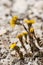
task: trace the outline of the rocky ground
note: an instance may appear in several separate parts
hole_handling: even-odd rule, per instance
[[[0,0],[0,65],[43,65],[43,0]],[[16,54],[18,53],[13,50],[11,51],[9,48],[10,44],[14,42],[17,42],[18,40],[18,44],[17,44],[20,48],[21,46],[20,42],[16,37],[17,35],[22,32],[25,31],[22,25],[18,25],[20,26],[16,25],[15,28],[11,28],[10,24],[10,20],[12,17],[12,16],[16,15],[20,18],[18,19],[23,19],[22,18],[24,19],[28,17],[30,19],[35,19],[36,23],[32,25],[34,27],[35,31],[36,37],[38,37],[42,40],[40,42],[42,43],[38,44],[38,45],[39,46],[35,45],[40,49],[36,51],[32,50],[35,51],[31,54],[32,51],[31,50],[31,46],[29,44],[24,46],[26,46],[27,49],[28,47],[28,50],[27,50],[30,54],[30,56],[29,57],[25,57],[24,62],[21,60],[19,60],[19,58]],[[19,21],[24,24],[26,27],[27,28],[28,28],[26,23],[25,25],[22,20]],[[22,48],[21,49],[23,52],[24,55],[26,53],[24,49]],[[27,35],[27,42],[29,40]],[[33,48],[34,50],[34,45]]]

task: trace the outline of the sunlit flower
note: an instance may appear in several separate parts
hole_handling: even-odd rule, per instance
[[[27,40],[27,36],[28,32],[24,31],[23,34],[26,40]]]
[[[23,33],[22,33],[18,35],[17,34],[17,38],[19,38],[19,40],[21,43],[21,44],[25,51],[26,51],[26,49],[23,42],[22,37],[23,37]]]
[[[30,28],[30,32],[33,33],[34,32],[34,28]]]
[[[25,40],[26,44],[28,44],[27,40],[27,36],[28,32],[24,31],[23,33]]]
[[[14,49],[16,47],[16,43],[14,43],[10,45],[10,49]]]
[[[13,16],[11,20],[10,19],[10,23],[11,27],[14,27],[16,24],[16,22],[18,18],[18,16]]]
[[[23,32],[23,35],[27,35],[29,33],[27,32]]]
[[[23,36],[22,32],[21,34],[18,34],[17,37],[18,38],[24,37]]]
[[[35,22],[35,20],[29,20],[25,19],[24,22],[28,24],[34,24]]]
[[[20,48],[15,44],[17,43],[14,43],[10,45],[10,49],[12,49],[16,50],[16,51],[19,55],[20,59],[23,59],[23,55],[21,51],[20,52]]]

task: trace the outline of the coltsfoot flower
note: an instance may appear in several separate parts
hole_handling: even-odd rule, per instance
[[[12,49],[17,50],[15,51],[19,54],[20,58],[20,59],[24,59],[23,56],[22,51],[21,53],[20,48],[15,44],[17,43],[14,43],[10,45],[10,49]]]
[[[34,28],[30,28],[30,32],[33,33],[34,32]]]
[[[27,36],[28,32],[24,31],[23,34],[26,40],[27,40]]]
[[[12,43],[10,46],[10,49],[14,49],[16,47],[16,43]]]
[[[17,38],[22,38],[23,36],[23,34],[21,33],[17,35]]]
[[[27,32],[23,32],[23,35],[27,35],[29,33]]]
[[[14,27],[16,24],[16,22],[18,18],[18,16],[13,16],[11,20],[10,19],[10,23],[11,27]]]
[[[18,35],[17,34],[17,38],[19,38],[19,42],[20,41],[22,46],[25,50],[26,51],[27,51],[25,47],[22,39],[23,35],[23,33],[22,33]]]
[[[28,24],[34,24],[35,22],[35,20],[29,20],[25,19],[24,22]]]

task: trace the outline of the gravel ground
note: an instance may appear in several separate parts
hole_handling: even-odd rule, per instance
[[[43,65],[43,7],[43,0],[0,0],[0,65]],[[31,26],[33,26],[35,30],[34,29],[36,37],[38,37],[42,40],[39,42],[42,42],[42,43],[38,44],[39,45],[36,44],[37,47],[35,47],[34,46],[32,43],[33,49],[33,53],[31,50],[31,48],[30,44],[27,45],[26,43],[25,45],[28,53],[30,53],[29,57],[26,57],[25,55],[24,59],[25,57],[24,62],[21,60],[19,60],[19,56],[15,50],[10,50],[9,48],[10,44],[14,42],[18,42],[17,46],[19,46],[21,51],[23,52],[23,56],[24,55],[26,54],[26,50],[25,52],[24,48],[22,48],[20,42],[16,37],[18,34],[24,31],[25,31],[25,30],[22,25],[18,25],[20,26],[16,25],[15,28],[11,28],[10,24],[10,20],[12,17],[13,16],[16,15],[20,18],[19,19],[23,19],[21,18],[26,19],[28,17],[30,19],[35,19],[36,21],[36,23]],[[22,23],[27,27],[25,28],[28,28],[27,24],[26,24],[22,22],[24,21],[20,20],[20,23]],[[27,34],[27,40],[29,43],[29,39]],[[36,48],[37,50],[38,51],[34,50],[34,49]],[[37,49],[38,46],[39,50]]]

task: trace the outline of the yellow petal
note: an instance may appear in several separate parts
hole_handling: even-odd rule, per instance
[[[30,23],[30,21],[26,19],[23,21],[28,24]]]
[[[17,39],[18,38],[24,37],[23,36],[22,32],[21,34],[17,35]]]
[[[16,43],[14,43],[10,45],[10,49],[14,49],[16,47]]]
[[[35,20],[30,20],[30,23],[34,24],[35,22]]]
[[[11,23],[10,25],[12,28],[15,27],[16,24]]]
[[[13,20],[17,20],[18,18],[18,16],[13,16],[12,18]]]
[[[11,27],[14,27],[16,24],[16,22],[18,18],[18,16],[13,16],[11,20],[10,19],[10,23]]]
[[[27,35],[29,33],[27,32],[23,32],[23,35]]]
[[[34,32],[34,28],[30,28],[30,32]]]
[[[25,19],[24,22],[28,24],[34,24],[35,22],[35,20],[29,20]]]
[[[13,27],[16,25],[14,21],[12,19],[10,22],[10,26]]]

